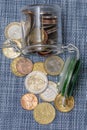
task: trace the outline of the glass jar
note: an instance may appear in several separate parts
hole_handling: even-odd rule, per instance
[[[57,5],[32,5],[28,6],[23,9],[22,10],[22,16],[23,16],[21,21],[22,33],[22,43],[24,51],[23,51],[26,55],[26,53],[35,52],[39,52],[39,53],[44,55],[54,51],[56,49],[60,51],[61,47],[62,39],[61,20],[61,10],[59,6]]]

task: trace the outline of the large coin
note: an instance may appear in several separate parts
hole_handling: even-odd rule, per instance
[[[21,77],[24,76],[24,75],[18,72],[16,66],[17,62],[19,61],[20,57],[15,58],[13,61],[12,61],[10,66],[11,68],[12,73],[17,76]]]
[[[50,75],[59,75],[61,72],[63,68],[64,64],[64,62],[60,57],[56,56],[51,56],[47,58],[44,65],[45,65],[46,72]]]
[[[44,67],[44,63],[42,62],[37,62],[35,63],[34,64],[33,71],[40,71],[47,75],[47,74]]]
[[[33,64],[31,60],[27,58],[21,57],[20,57],[16,64],[17,71],[22,74],[24,75],[28,74],[32,71],[33,67]]]
[[[58,93],[57,84],[55,82],[51,81],[49,81],[48,84],[48,86],[46,90],[40,94],[41,99],[44,99],[42,100],[50,102],[54,101]]]
[[[38,103],[38,99],[37,98],[34,94],[28,93],[24,95],[23,95],[21,99],[21,105],[24,109],[28,110],[32,110],[36,107]]]
[[[15,50],[13,47],[9,47],[10,45],[9,41],[7,40],[6,40],[3,45],[3,46],[7,46],[2,49],[4,55],[8,58],[13,59],[19,56],[21,53],[16,51]],[[21,48],[21,43],[17,40],[13,40],[14,43],[20,48]]]
[[[64,95],[63,97],[60,93],[58,96],[57,94],[57,98],[56,96],[54,103],[55,103],[56,110],[57,109],[61,112],[68,112],[72,110],[74,106],[74,98],[72,96],[68,98],[64,99]],[[65,104],[64,102],[65,99]]]
[[[25,86],[27,90],[33,93],[38,94],[42,92],[47,88],[48,82],[47,76],[42,72],[38,71],[34,71],[29,74],[27,76],[25,80]]]
[[[5,37],[8,39],[13,39],[20,40],[22,37],[21,28],[21,24],[18,22],[13,22],[8,25],[7,26],[5,29]]]
[[[47,103],[42,103],[38,104],[34,110],[34,113],[33,113],[35,121],[39,123],[40,124],[48,124],[52,122],[54,120],[55,116],[55,110],[53,106],[51,104]]]

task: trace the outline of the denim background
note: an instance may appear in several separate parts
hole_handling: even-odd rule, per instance
[[[50,124],[48,125],[40,125],[34,121],[32,111],[26,111],[22,109],[20,103],[20,99],[23,94],[27,92],[24,87],[24,81],[25,77],[23,78],[19,78],[15,76],[11,73],[10,66],[11,60],[7,59],[2,53],[2,50],[0,49],[0,130],[87,130],[87,0],[0,0],[0,47],[1,47],[4,41],[6,40],[4,36],[4,29],[7,24],[13,21],[20,21],[20,11],[21,7],[22,7],[29,4],[50,4],[54,3],[60,5],[60,6],[62,10],[62,17],[63,43],[64,44],[72,43],[78,47],[80,51],[81,63],[82,61],[81,69],[78,82],[76,84],[74,92],[75,102],[75,107],[71,112],[67,113],[61,113],[57,111],[55,120]],[[30,56],[31,59],[35,62],[35,61],[44,60],[42,57],[35,56]],[[50,80],[57,81],[57,78],[51,77],[50,76]]]

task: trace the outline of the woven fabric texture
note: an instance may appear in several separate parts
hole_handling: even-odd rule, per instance
[[[85,0],[0,0],[0,130],[87,130],[87,1]],[[32,4],[57,4],[61,7],[62,13],[62,28],[63,44],[67,44],[72,43],[78,47],[80,51],[81,65],[81,69],[79,74],[79,78],[76,84],[75,89],[73,93],[75,100],[75,106],[73,110],[71,112],[67,113],[62,113],[58,111],[56,111],[56,117],[54,121],[51,124],[47,125],[41,125],[35,122],[33,118],[33,111],[27,111],[23,110],[20,104],[20,99],[23,94],[27,92],[24,86],[24,83],[25,77],[21,78],[15,76],[11,73],[10,66],[11,60],[8,59],[3,55],[1,47],[4,41],[6,40],[4,36],[4,30],[7,24],[11,22],[18,21],[20,21],[21,17],[20,16],[20,11],[23,6],[29,5]],[[34,61],[32,62],[40,61],[44,61],[44,58],[36,56],[30,56],[30,58]],[[53,81],[57,82],[58,78],[52,77],[48,77]]]

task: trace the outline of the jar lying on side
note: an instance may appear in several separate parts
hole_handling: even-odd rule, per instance
[[[60,48],[62,42],[61,27],[61,11],[59,6],[57,5],[32,5],[27,7],[22,10],[23,18],[21,22],[22,28],[22,40],[24,51],[25,53],[37,51],[36,52],[42,53],[40,54],[45,54],[53,51],[53,50],[56,46]]]

